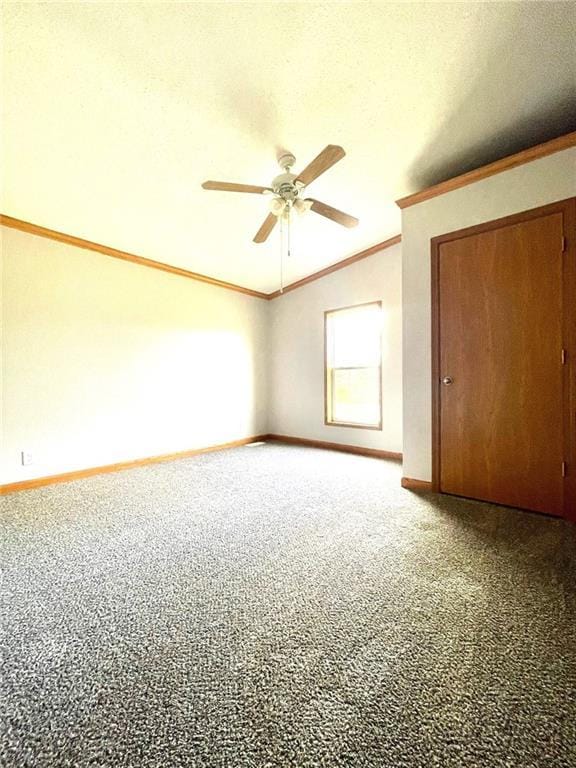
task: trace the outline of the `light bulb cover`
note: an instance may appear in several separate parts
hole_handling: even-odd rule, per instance
[[[298,198],[294,202],[293,206],[297,211],[301,215],[306,213],[310,209],[312,205],[312,201],[304,199]]]
[[[271,213],[278,217],[282,215],[286,207],[285,201],[282,198],[276,197],[270,201],[270,209]]]

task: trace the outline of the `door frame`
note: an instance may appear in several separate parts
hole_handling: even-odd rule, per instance
[[[550,204],[434,237],[431,241],[431,285],[432,429],[432,489],[440,493],[441,465],[441,417],[440,400],[441,396],[440,375],[440,299],[439,282],[440,246],[444,243],[555,213],[562,213],[564,245],[562,270],[563,274],[563,294],[562,298],[563,312],[563,346],[566,351],[563,380],[564,442],[564,454],[567,465],[567,472],[564,478],[563,516],[576,522],[576,196]]]

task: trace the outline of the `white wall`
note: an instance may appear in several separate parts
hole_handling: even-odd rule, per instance
[[[222,443],[267,432],[267,322],[269,302],[2,227],[3,275],[3,426],[0,482],[6,483],[73,470]],[[34,465],[24,467],[19,462],[22,449],[34,452]]]
[[[403,293],[403,328],[404,476],[424,480],[431,480],[431,294],[430,241],[432,237],[527,210],[576,195],[576,149],[572,148],[526,164],[405,209],[402,213]]]
[[[402,452],[401,245],[396,245],[286,294],[271,302],[271,327],[270,431],[275,434],[347,444],[396,452]],[[377,431],[348,427],[325,426],[324,421],[324,311],[367,302],[382,300],[384,313],[383,350],[383,430]]]
[[[268,302],[121,261],[2,227],[3,251],[3,424],[0,483],[216,444],[267,432],[404,453],[404,476],[431,480],[431,415],[430,238],[576,195],[576,152],[574,148],[531,162],[403,210],[403,245],[395,246]],[[324,425],[323,311],[381,299],[386,314],[383,363],[383,430],[377,431]],[[32,450],[36,462],[27,468],[20,465],[20,450]]]

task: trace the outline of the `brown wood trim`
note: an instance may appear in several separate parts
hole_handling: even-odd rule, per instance
[[[432,485],[435,491],[440,492],[440,436],[441,432],[440,421],[440,323],[439,290],[440,273],[439,264],[439,252],[441,240],[434,237],[431,241],[431,374],[432,378],[431,395],[432,437]]]
[[[565,482],[564,516],[576,522],[576,420],[573,416],[576,412],[576,304],[573,299],[576,294],[576,197],[573,197],[435,237],[431,239],[431,281],[432,423],[432,490],[441,492],[440,478],[441,474],[440,458],[441,452],[440,395],[440,358],[439,253],[441,244],[558,212],[563,214],[563,230],[565,241],[565,274],[563,303],[565,308],[564,326],[564,342],[567,353],[564,382],[565,404],[565,454],[567,458],[568,470]]]
[[[403,209],[481,180],[502,172],[563,150],[576,146],[576,132],[572,132],[522,151],[430,187],[421,191],[396,200],[396,204]]]
[[[337,451],[377,458],[398,461],[402,461],[402,453],[393,452],[377,449],[367,448],[359,446],[323,441],[273,434],[268,434],[265,439],[284,443]]]
[[[416,492],[434,492],[433,483],[429,481],[425,481],[417,479],[406,477],[401,477],[401,486],[402,488]]]
[[[268,294],[267,299],[273,299],[278,298],[286,293],[301,287],[313,281],[317,280],[354,263],[377,253],[401,242],[402,238],[400,234],[372,246],[310,275],[284,287],[283,292],[278,291]]]
[[[0,495],[5,495],[14,492],[32,489],[43,486],[82,479],[96,475],[109,473],[167,461],[190,457],[200,454],[243,446],[251,443],[263,441],[269,436],[259,435],[225,443],[173,453],[154,456],[107,465],[88,468],[55,475],[47,476],[0,485]]]
[[[379,373],[379,394],[380,416],[378,425],[367,425],[329,421],[328,416],[328,361],[327,338],[327,321],[328,315],[333,313],[375,304],[382,310],[382,300],[376,300],[329,310],[324,311],[324,422],[325,426],[373,430],[374,431],[381,431],[383,424],[383,410],[382,403],[383,399],[382,376],[382,330],[380,333],[380,352]]]
[[[532,209],[485,222],[431,238],[431,244],[439,244],[486,232],[503,227],[516,224],[536,218],[558,212],[562,212],[564,215],[576,198],[568,198]],[[573,241],[573,234],[571,238]]]
[[[218,287],[238,292],[262,299],[268,299],[270,295],[201,274],[126,252],[104,245],[53,230],[2,214],[0,214],[0,225],[26,232],[33,235],[57,241],[83,249],[92,251],[115,258],[191,279]]]
[[[576,523],[576,299],[576,196],[566,206],[563,217],[564,253],[563,269],[564,273],[564,293],[563,297],[564,315],[564,325],[563,332],[567,355],[564,374],[564,400],[567,413],[564,425],[565,455],[568,466],[565,480],[564,511],[565,518]]]
[[[5,214],[0,214],[0,225],[26,232],[33,235],[53,240],[144,266],[191,279],[265,300],[270,300],[282,295],[279,291],[268,293],[258,291],[168,264],[143,257],[57,231],[12,217]],[[376,253],[401,242],[401,235],[397,235],[308,276],[285,287],[283,293],[293,290]]]

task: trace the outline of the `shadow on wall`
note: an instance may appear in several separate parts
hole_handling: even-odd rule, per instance
[[[414,191],[426,188],[523,150],[576,130],[576,78],[567,74],[564,79],[548,80],[548,70],[543,65],[541,77],[534,82],[533,99],[520,105],[507,103],[503,94],[513,92],[513,82],[503,89],[493,73],[502,73],[502,61],[511,60],[515,46],[522,45],[523,36],[518,29],[531,25],[537,28],[538,20],[521,4],[508,9],[510,19],[498,45],[488,52],[483,41],[488,38],[478,35],[471,43],[465,67],[458,82],[454,83],[453,108],[447,118],[443,119],[434,135],[420,152],[408,170],[408,187]],[[547,63],[555,62],[558,69],[568,68],[571,47],[570,27],[558,19],[558,36],[553,39],[542,39],[540,49],[534,53]],[[513,66],[509,66],[507,79],[516,80],[523,75]],[[493,115],[497,127],[491,132],[486,130],[486,115]],[[460,137],[477,135],[477,141],[467,141],[465,146],[459,141]]]

